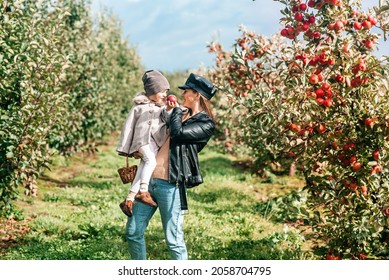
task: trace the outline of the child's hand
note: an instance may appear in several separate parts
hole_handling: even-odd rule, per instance
[[[118,152],[118,155],[121,156],[130,156],[126,153],[122,152]]]
[[[134,157],[136,159],[143,159],[143,155],[138,151],[137,151],[133,153],[132,152],[131,157]]]

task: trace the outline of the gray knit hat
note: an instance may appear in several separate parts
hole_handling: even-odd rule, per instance
[[[159,92],[170,89],[170,86],[168,80],[159,72],[155,70],[149,70],[144,73],[142,79],[144,86],[144,90],[146,94],[146,96],[150,96]]]

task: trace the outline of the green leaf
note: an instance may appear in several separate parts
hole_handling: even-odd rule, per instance
[[[13,152],[9,152],[6,154],[6,158],[9,159],[15,158],[14,157],[14,156]]]

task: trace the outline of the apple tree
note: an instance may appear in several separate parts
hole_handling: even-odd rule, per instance
[[[280,45],[280,54],[264,57],[265,63],[256,57],[251,61],[253,50],[269,50],[254,40],[246,47],[233,51],[221,61],[233,67],[237,65],[245,66],[243,78],[227,83],[231,76],[220,70],[220,62],[216,67],[214,80],[232,96],[231,84],[244,81],[244,85],[254,85],[253,90],[246,95],[244,88],[238,89],[239,98],[234,102],[244,105],[242,120],[245,135],[241,141],[252,148],[256,156],[262,152],[255,152],[254,140],[258,143],[258,148],[270,150],[274,160],[291,157],[297,162],[306,181],[306,189],[309,195],[308,205],[310,211],[306,211],[305,224],[310,225],[317,237],[324,241],[326,255],[330,258],[345,258],[352,259],[369,257],[374,258],[388,255],[389,180],[388,175],[389,131],[388,66],[386,57],[378,58],[374,51],[378,46],[379,34],[372,32],[379,29],[387,31],[387,4],[364,13],[359,1],[326,0],[292,1],[279,0],[285,7],[281,21],[283,25],[280,35],[286,38],[288,46]],[[253,70],[259,62],[263,69],[259,80],[254,80]],[[267,85],[269,76],[275,74],[275,82],[270,89]]]
[[[76,151],[93,150],[96,142],[111,134],[122,121],[131,105],[131,98],[137,89],[142,71],[138,57],[135,51],[122,36],[120,24],[111,14],[103,13],[94,25],[86,1],[56,0],[24,1],[18,0],[0,1],[0,182],[0,214],[11,218],[16,212],[13,202],[18,196],[20,186],[25,186],[25,194],[37,196],[37,179],[44,169],[48,167],[54,154],[70,155]]]

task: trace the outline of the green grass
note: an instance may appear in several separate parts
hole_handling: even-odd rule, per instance
[[[12,242],[4,243],[0,247],[0,259],[82,259],[128,259],[129,255],[124,236],[124,229],[126,218],[117,205],[127,194],[128,185],[122,185],[116,170],[124,164],[124,159],[117,156],[112,147],[104,146],[93,156],[76,156],[68,161],[62,158],[57,158],[51,172],[47,172],[39,181],[39,190],[38,197],[33,199],[22,195],[16,204],[23,210],[26,221],[19,221],[30,230],[16,231],[6,230],[2,237],[12,235]],[[274,220],[263,212],[263,207],[257,207],[274,198],[286,195],[292,191],[301,189],[303,182],[300,178],[278,177],[274,184],[260,182],[261,180],[233,164],[236,159],[228,156],[205,149],[200,156],[201,168],[204,174],[205,183],[188,191],[189,214],[185,216],[184,231],[190,259],[214,260],[231,259],[300,259],[313,258],[310,249],[303,246],[304,238],[297,230]],[[148,259],[170,259],[165,243],[158,210],[150,223],[146,235]]]

